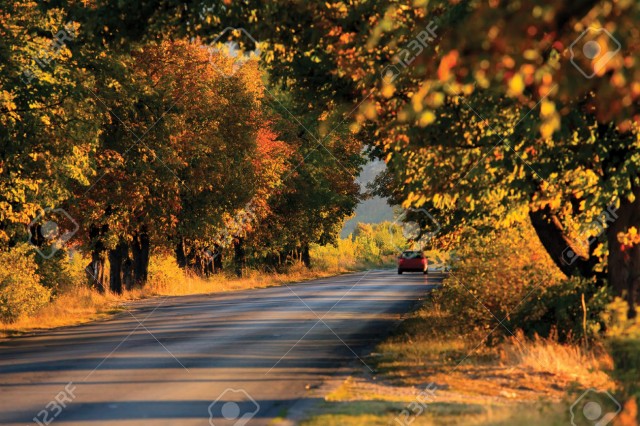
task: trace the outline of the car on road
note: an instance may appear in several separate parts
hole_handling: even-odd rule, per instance
[[[402,274],[404,272],[423,272],[423,274],[428,274],[428,263],[427,259],[422,251],[411,250],[407,250],[402,252],[398,258],[398,274]]]

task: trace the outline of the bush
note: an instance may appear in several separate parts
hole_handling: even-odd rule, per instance
[[[15,322],[24,315],[31,315],[50,301],[52,293],[50,289],[46,288],[40,284],[40,278],[34,256],[29,246],[23,245],[4,251],[0,251],[0,320],[7,323]]]
[[[613,359],[614,367],[612,376],[622,384],[626,394],[629,396],[634,395],[640,398],[640,383],[638,378],[640,377],[640,339],[630,338],[615,338],[608,341],[607,344],[610,353]]]
[[[549,257],[529,224],[522,224],[509,230],[499,230],[485,236],[470,230],[465,237],[466,242],[458,251],[451,276],[445,280],[441,300],[444,306],[456,306],[456,320],[462,329],[485,330],[489,331],[497,327],[496,331],[508,335],[519,330],[529,337],[553,337],[562,342],[579,340],[585,335],[595,337],[603,328],[603,315],[610,300],[610,294],[606,288],[597,286],[595,281],[578,278],[566,279]],[[586,330],[583,323],[582,295],[587,305]],[[506,328],[498,325],[501,320]]]
[[[452,264],[453,268],[451,275],[445,279],[440,299],[443,306],[455,309],[456,315],[455,319],[460,329],[470,331],[484,330],[489,331],[498,326],[497,330],[509,333],[497,322],[506,320],[505,325],[511,328],[519,328],[522,324],[514,324],[513,319],[521,318],[518,313],[524,310],[522,304],[535,295],[538,288],[546,288],[559,284],[562,280],[562,275],[539,242],[532,228],[526,223],[508,230],[499,230],[485,236],[471,229],[467,232]]]
[[[40,278],[40,283],[47,288],[52,290],[52,294],[55,296],[61,293],[72,291],[87,283],[86,273],[84,269],[89,262],[89,260],[83,257],[81,253],[77,251],[72,251],[58,250],[51,258],[45,259],[39,255],[35,257]]]
[[[184,270],[178,266],[177,262],[174,256],[166,253],[156,253],[150,257],[148,282],[144,286],[153,293],[163,293],[169,291],[177,286],[184,285],[186,278],[186,274]]]
[[[555,335],[560,342],[581,340],[586,334],[586,338],[597,338],[604,326],[603,315],[611,298],[608,288],[596,285],[596,281],[575,277],[570,279],[566,279],[557,284],[541,288],[534,297],[530,297],[523,303],[521,308],[511,319],[510,323],[513,327],[521,329],[530,337],[537,335],[547,337]],[[582,304],[583,294],[587,309],[586,316],[586,330],[584,323],[584,310]]]
[[[343,268],[374,267],[390,266],[394,264],[398,249],[398,245],[403,243],[390,230],[392,226],[398,229],[396,235],[401,235],[399,226],[392,225],[388,222],[377,224],[358,224],[353,233],[348,238],[340,239],[333,245],[320,246],[315,244],[311,247],[312,262],[318,269],[327,270],[339,270]]]
[[[630,397],[634,396],[640,400],[640,383],[638,379],[640,376],[640,317],[631,319],[627,318],[628,305],[626,301],[621,298],[617,297],[607,306],[607,309],[603,316],[605,321],[606,329],[607,345],[614,362],[612,375],[618,382],[622,384],[622,389],[625,397]]]

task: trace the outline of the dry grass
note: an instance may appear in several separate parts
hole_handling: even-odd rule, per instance
[[[455,314],[435,303],[428,302],[425,306],[412,314],[400,327],[395,335],[380,344],[366,362],[375,368],[377,376],[372,376],[365,370],[351,378],[327,397],[325,402],[303,426],[330,425],[383,425],[396,424],[396,418],[410,403],[415,408],[416,395],[431,382],[437,386],[434,399],[423,408],[423,412],[412,421],[412,425],[488,425],[501,426],[514,425],[564,425],[569,423],[569,410],[576,390],[583,390],[590,387],[613,390],[616,386],[605,372],[613,367],[611,358],[601,346],[586,350],[580,346],[559,344],[556,340],[537,338],[528,340],[520,334],[496,346],[486,346],[486,332],[460,331],[451,316]]]
[[[117,307],[122,301],[131,299],[130,294],[118,296],[110,293],[103,294],[85,287],[80,287],[71,292],[62,293],[49,304],[40,310],[35,315],[21,318],[16,322],[9,324],[0,322],[0,336],[7,336],[20,334],[31,331],[73,325],[105,317],[118,310]]]
[[[0,322],[0,337],[23,334],[29,332],[79,324],[106,317],[121,310],[122,304],[130,301],[159,296],[172,296],[204,294],[263,288],[298,282],[350,272],[359,269],[338,267],[327,269],[309,269],[301,265],[292,266],[287,273],[268,273],[251,270],[242,278],[225,274],[218,274],[206,279],[187,273],[178,267],[174,259],[168,256],[152,257],[149,269],[149,283],[143,288],[138,288],[126,291],[119,295],[108,292],[101,293],[82,284],[64,289],[47,305],[39,310],[37,314],[21,318],[17,321],[9,324]],[[78,264],[85,264],[79,260]]]
[[[561,379],[565,382],[570,381],[578,383],[584,387],[613,388],[613,383],[611,379],[605,372],[613,369],[613,360],[603,347],[597,346],[587,349],[577,345],[566,345],[560,344],[551,339],[544,339],[537,337],[532,340],[526,340],[520,335],[516,338],[512,338],[501,347],[501,359],[504,364],[510,366],[515,366],[523,371],[533,374],[548,374]]]

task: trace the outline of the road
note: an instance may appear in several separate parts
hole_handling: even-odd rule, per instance
[[[0,424],[111,425],[247,425],[287,424],[280,418],[290,416],[318,398],[321,385],[345,373],[354,362],[362,362],[367,350],[384,336],[417,299],[433,288],[437,280],[433,275],[411,274],[398,275],[392,270],[375,270],[285,286],[229,293],[151,299],[133,304],[112,319],[31,336],[5,340],[0,345]]]

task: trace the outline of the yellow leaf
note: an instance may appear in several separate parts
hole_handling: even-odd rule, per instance
[[[555,103],[546,99],[542,101],[541,106],[541,115],[543,118],[548,117],[554,113],[556,109],[555,104]]]
[[[395,90],[395,85],[391,84],[385,84],[382,89],[381,92],[382,95],[387,98],[391,98],[394,94],[396,89]]]
[[[508,88],[508,94],[511,96],[518,96],[522,94],[525,86],[524,81],[521,74],[515,74],[513,78],[509,81]]]
[[[434,122],[436,118],[435,114],[432,111],[428,110],[421,114],[419,121],[419,126],[424,127]]]

